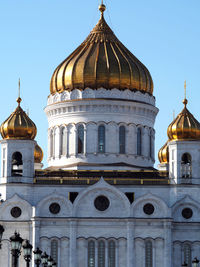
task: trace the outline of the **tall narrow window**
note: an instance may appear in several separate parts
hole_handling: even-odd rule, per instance
[[[3,148],[3,161],[2,172],[2,176],[5,177],[5,171],[6,165],[5,167],[6,163],[6,148]]]
[[[64,128],[61,128],[60,137],[60,141],[61,155],[66,155],[67,151],[67,132],[66,128],[62,127]]]
[[[146,241],[145,244],[145,267],[150,267],[154,266],[152,264],[152,242],[150,241]]]
[[[50,134],[50,157],[53,157],[53,132],[51,129]]]
[[[52,242],[51,240],[51,256],[56,263],[58,262],[58,241],[57,240],[53,240]]]
[[[83,125],[79,125],[78,128],[78,151],[79,155],[80,153],[84,153],[84,127]]]
[[[98,242],[98,267],[105,267],[105,245],[104,240],[103,242],[102,240]]]
[[[93,241],[89,241],[88,244],[88,267],[95,267],[95,242]]]
[[[115,267],[115,242],[113,241],[109,241],[108,246],[108,267]]]
[[[105,153],[105,127],[104,125],[100,125],[98,128],[98,152],[103,153]]]
[[[182,155],[181,162],[181,172],[182,178],[191,178],[192,176],[192,159],[190,154],[189,153],[185,153]]]
[[[142,136],[141,129],[142,128],[138,128],[137,131],[137,155],[141,155],[142,153],[142,137],[141,134]]]
[[[124,126],[120,126],[119,129],[119,153],[121,154],[125,154],[125,128]]]
[[[150,132],[149,139],[149,157],[152,158],[152,135]]]
[[[12,156],[12,168],[11,172],[12,176],[22,176],[23,172],[23,165],[22,154],[19,152],[14,152]]]
[[[184,260],[188,265],[188,267],[191,267],[191,248],[189,244],[184,244],[183,250],[184,256]]]

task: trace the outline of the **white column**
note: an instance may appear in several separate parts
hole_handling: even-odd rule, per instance
[[[98,266],[98,242],[99,241],[95,240],[95,267]]]
[[[104,241],[105,245],[105,267],[108,267],[108,241],[106,240]]]
[[[61,239],[59,239],[58,244],[58,249],[57,262],[57,267],[60,267],[61,257]]]
[[[86,149],[87,147],[87,128],[85,127],[87,127],[85,124],[84,131],[84,155],[88,154],[87,153]]]
[[[115,243],[116,245],[115,253],[116,255],[115,254],[116,267],[119,267],[119,242],[117,239]]]
[[[153,249],[152,253],[153,259],[153,267],[156,267],[156,246],[155,242],[157,241],[153,240],[152,244],[153,242],[152,246],[153,245],[152,249]]]
[[[171,230],[171,222],[167,222],[167,220],[164,224],[165,237],[164,244],[164,266],[167,267],[172,267],[172,259],[171,261],[172,255],[172,247]]]
[[[68,159],[69,156],[69,130],[67,125],[66,129],[67,141],[67,148],[66,155]]]
[[[134,256],[133,255],[134,251],[133,246],[134,235],[133,234],[133,222],[129,222],[128,220],[127,225],[127,267],[132,267],[133,265]]]
[[[77,141],[78,137],[77,136],[77,129],[75,125],[74,132],[74,138],[75,152],[75,156],[77,156],[78,152]]]
[[[76,221],[74,220],[73,219],[70,223],[70,256],[69,254],[70,258],[70,262],[69,266],[72,267],[73,267],[77,266],[76,261],[77,257],[76,244]]]

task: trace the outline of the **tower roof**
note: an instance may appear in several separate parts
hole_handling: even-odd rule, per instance
[[[103,4],[98,7],[101,13],[100,19],[84,42],[57,67],[52,76],[50,86],[51,95],[57,92],[62,92],[65,90],[72,90],[77,88],[83,90],[87,88],[96,89],[103,87],[107,89],[117,88],[121,90],[128,89],[133,90],[137,90],[151,94],[153,93],[153,82],[150,74],[146,67],[117,39],[115,35],[104,19],[105,6]]]
[[[160,149],[158,153],[158,158],[161,164],[162,163],[168,163],[169,161],[169,155],[168,140]]]
[[[43,151],[41,147],[37,144],[35,145],[34,154],[34,162],[37,163],[41,163],[43,158]]]
[[[20,105],[21,101],[20,97],[17,98],[18,105],[14,112],[3,122],[0,128],[1,134],[4,140],[5,139],[18,139],[33,140],[35,137],[37,133],[37,129],[35,124],[23,110]]]
[[[186,106],[188,102],[186,98],[183,101],[184,107],[183,109],[178,115],[172,122],[168,127],[167,132],[168,137],[170,141],[175,140],[200,140],[200,124],[189,111]]]

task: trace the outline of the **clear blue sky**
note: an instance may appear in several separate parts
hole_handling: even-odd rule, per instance
[[[49,84],[52,73],[59,63],[69,55],[86,37],[99,19],[98,0],[73,1],[65,0],[0,0],[0,32],[1,36],[0,49],[0,89],[1,93],[0,122],[4,121],[16,107],[16,102],[18,86],[18,78],[21,77],[21,94],[23,99],[22,106],[25,110],[29,109],[30,118],[37,124],[38,132],[36,139],[43,149],[45,154],[44,162],[46,165],[47,143],[47,120],[43,110],[49,93]],[[183,108],[182,101],[184,93],[184,80],[187,80],[187,94],[189,102],[188,107],[195,117],[200,121],[200,86],[199,82],[200,76],[200,18],[199,14],[200,0],[140,0],[112,1],[105,0],[107,8],[105,16],[108,23],[122,42],[138,59],[144,63],[151,73],[154,83],[154,95],[156,99],[157,106],[160,110],[156,122],[156,159],[158,150],[167,139],[166,131],[169,124],[172,120],[174,109],[176,116]]]

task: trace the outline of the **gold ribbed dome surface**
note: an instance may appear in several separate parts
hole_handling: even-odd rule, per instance
[[[41,147],[37,144],[35,145],[34,154],[34,162],[37,163],[41,163],[43,159],[43,152]]]
[[[23,110],[20,105],[21,100],[20,96],[17,100],[18,104],[18,106],[15,110],[2,124],[0,129],[1,133],[3,139],[18,139],[33,140],[35,137],[37,133],[37,129],[35,124],[34,123]]]
[[[189,111],[186,106],[187,106],[187,99],[184,99],[183,101],[184,107],[183,109],[168,127],[167,132],[167,134],[169,138],[169,140],[200,140],[200,124]]]
[[[116,88],[122,90],[128,89],[133,90],[137,90],[151,94],[153,93],[153,82],[150,74],[146,67],[117,39],[113,32],[104,19],[103,13],[105,9],[105,5],[101,5],[99,9],[101,12],[101,17],[97,24],[83,43],[70,55],[56,68],[51,79],[50,88],[51,95],[57,92],[62,92],[66,90],[80,89],[83,90],[87,88],[97,89],[102,87],[108,89]]]
[[[158,158],[161,164],[162,163],[168,163],[169,161],[169,155],[168,140],[160,149],[158,153]]]

